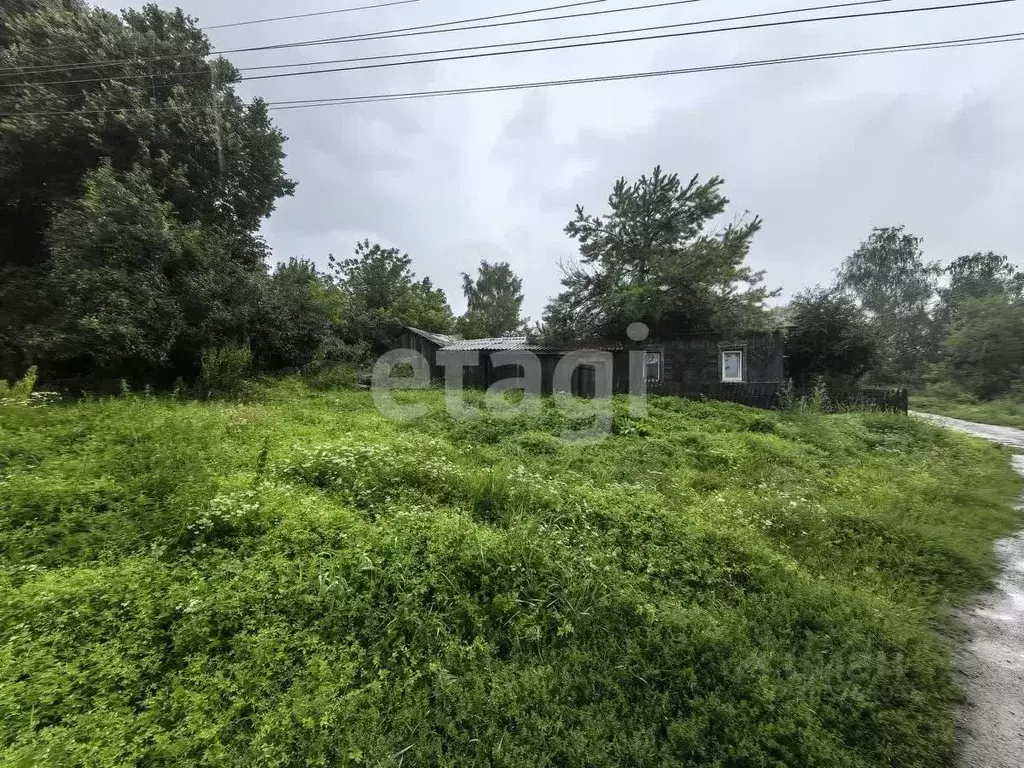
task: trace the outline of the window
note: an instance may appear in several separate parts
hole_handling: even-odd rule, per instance
[[[645,378],[649,381],[661,381],[662,377],[662,353],[659,352],[655,353],[647,353],[645,360]]]
[[[726,383],[742,383],[744,380],[744,363],[742,351],[737,350],[735,351],[722,351],[721,358],[722,381]]]

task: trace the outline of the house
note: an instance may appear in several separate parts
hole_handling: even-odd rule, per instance
[[[653,394],[708,397],[765,406],[774,404],[785,379],[785,344],[782,332],[757,332],[731,337],[702,334],[688,334],[669,339],[650,339],[640,342],[602,341],[579,343],[573,350],[532,344],[523,336],[468,340],[407,328],[396,343],[396,348],[414,350],[425,358],[431,380],[446,379],[445,359],[454,360],[457,353],[465,363],[460,379],[464,387],[489,388],[500,382],[525,377],[528,364],[539,369],[539,388],[544,394],[565,390],[588,397],[603,389],[597,383],[610,381],[614,393],[628,393],[632,379]]]
[[[425,370],[415,372],[421,376],[425,376],[432,380],[445,379],[445,369],[439,366],[437,360],[437,351],[461,340],[461,337],[424,331],[413,327],[406,327],[393,343],[393,349],[408,350],[416,352],[426,360],[427,365]],[[414,361],[418,358],[412,357]]]

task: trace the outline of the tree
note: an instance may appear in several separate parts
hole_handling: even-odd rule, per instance
[[[86,175],[84,198],[56,214],[48,234],[52,268],[47,280],[57,308],[39,335],[46,358],[60,365],[65,372],[111,372],[121,376],[160,368],[165,362],[184,320],[167,276],[173,264],[182,258],[170,204],[162,202],[149,182],[148,174],[139,168],[123,175],[104,165]]]
[[[56,11],[79,11],[84,9],[84,4],[79,0],[4,0],[4,4],[0,6],[0,46],[9,46],[14,39],[11,29],[15,16],[31,13],[38,13],[45,10]]]
[[[1000,294],[983,298],[968,298],[960,304],[956,321],[950,334],[944,343],[942,360],[936,368],[936,378],[946,378],[977,397],[990,398],[1009,393],[1024,382],[1024,305]]]
[[[717,176],[701,184],[697,175],[684,186],[676,174],[666,175],[660,167],[631,185],[624,178],[617,181],[608,202],[610,213],[593,216],[577,205],[575,218],[566,226],[566,233],[579,243],[580,264],[565,267],[562,283],[565,290],[548,306],[544,318],[547,337],[561,341],[595,335],[622,336],[630,322],[645,321],[657,335],[691,330],[722,331],[759,326],[767,320],[763,302],[774,294],[763,287],[763,273],[753,271],[745,264],[751,241],[762,225],[760,218],[745,219],[715,231],[708,230],[713,219],[723,213],[729,202],[720,192],[724,181]]]
[[[221,229],[196,224],[184,225],[175,218],[173,207],[159,198],[148,171],[137,167],[122,173],[105,163],[85,176],[83,198],[57,212],[47,236],[49,255],[39,288],[50,303],[36,322],[20,326],[23,345],[32,358],[47,361],[50,375],[87,381],[93,378],[126,378],[166,384],[174,375],[197,377],[205,349],[246,340],[254,330],[258,309],[265,306],[266,275],[224,258],[223,254],[237,247]],[[291,316],[282,314],[274,327],[278,330]]]
[[[788,320],[792,327],[788,334],[786,346],[789,359],[790,376],[802,385],[807,385],[819,376],[833,382],[845,383],[856,381],[870,371],[877,357],[877,343],[869,323],[860,307],[849,297],[836,290],[827,290],[817,287],[796,295],[789,306]]]
[[[943,271],[949,282],[939,291],[939,302],[934,313],[936,332],[939,339],[944,339],[952,329],[960,305],[967,300],[1001,296],[1016,302],[1024,300],[1024,274],[1004,255],[991,252],[979,252],[957,258]]]
[[[342,304],[340,293],[327,276],[321,275],[312,261],[291,258],[287,263],[277,265],[267,288],[259,334],[252,341],[260,368],[273,371],[301,370],[310,365],[337,336]]]
[[[493,264],[482,260],[476,279],[463,272],[463,289],[468,305],[467,313],[457,322],[458,331],[468,338],[492,338],[522,332],[525,326],[521,313],[524,297],[522,293],[522,281],[505,261]]]
[[[80,217],[89,174],[105,163],[121,174],[145,171],[159,201],[169,204],[176,223],[217,243],[216,266],[213,253],[207,251],[201,258],[218,275],[241,271],[253,276],[265,273],[266,248],[257,234],[262,220],[272,212],[277,199],[294,191],[282,168],[284,136],[271,124],[263,101],[245,104],[233,93],[239,74],[226,59],[208,60],[210,43],[195,21],[180,11],[166,12],[153,5],[117,15],[70,1],[20,0],[13,10],[5,5],[0,66],[21,69],[12,88],[0,88],[0,166],[0,368],[22,367],[38,350],[55,346],[45,339],[27,338],[25,328],[57,327],[39,318],[58,311],[57,297],[46,292],[53,269],[49,236],[54,220],[64,210],[75,209]],[[173,278],[185,283],[189,275],[175,274]],[[188,258],[177,265],[187,270]]]
[[[935,295],[940,268],[937,264],[924,262],[920,239],[906,232],[903,226],[874,229],[871,235],[840,267],[837,286],[849,292],[868,314],[879,344],[878,378],[891,382],[916,383],[921,380],[932,353],[929,307]]]
[[[454,318],[443,291],[434,288],[429,278],[417,279],[411,268],[411,258],[395,248],[386,248],[366,240],[357,245],[355,258],[339,261],[331,255],[330,262],[334,280],[340,291],[342,304],[340,330],[343,339],[349,342],[365,342],[375,353],[385,350],[406,325],[428,331],[443,333],[453,330]]]

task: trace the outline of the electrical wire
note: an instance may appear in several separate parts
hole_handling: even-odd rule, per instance
[[[551,10],[603,3],[609,0],[585,0],[585,1],[489,16],[443,22],[374,32],[360,33],[341,37],[323,38],[225,50],[216,53],[221,56],[228,54],[280,50],[296,47],[314,47],[351,42],[361,42],[504,27],[508,26],[556,21],[693,4],[705,0],[669,0],[621,8],[545,17],[536,19],[524,19],[443,29],[449,26],[486,20],[503,19]],[[98,60],[68,64],[52,64],[27,67],[12,67],[0,68],[0,74],[27,74],[48,71],[58,71],[87,68],[95,66],[109,66],[133,63],[145,63],[180,58],[180,54],[133,59],[109,60]]]
[[[258,19],[200,27],[204,31],[215,30],[276,22],[334,15],[366,10],[382,9],[387,7],[417,3],[422,0],[390,0],[389,2],[315,12],[288,15],[284,16]],[[72,48],[72,44],[61,46],[50,46],[43,48],[34,48],[20,49],[20,52],[35,55],[44,55]],[[589,0],[589,2],[606,2],[609,0]]]
[[[524,90],[573,85],[624,81],[771,66],[916,51],[979,46],[1024,41],[1024,30],[1005,34],[866,48],[693,67],[581,78],[529,82],[467,88],[344,97],[267,102],[268,108],[277,111],[339,105],[377,103],[403,100]],[[116,114],[134,112],[207,110],[212,105],[171,105],[160,107],[147,107],[89,110],[70,110],[0,113],[1,118],[87,115],[92,114]]]
[[[576,35],[563,36],[425,51],[368,56],[273,65],[257,65],[237,68],[239,72],[258,71],[374,61],[422,56],[431,56],[472,51],[561,42],[654,31],[786,15],[890,3],[896,0],[858,0],[854,2],[847,2],[801,8],[677,23],[629,29],[607,31]],[[31,86],[69,85],[128,80],[147,80],[157,76],[164,78],[168,77],[209,76],[211,70],[207,69],[156,74],[152,72],[132,75],[124,75],[66,80],[36,81],[17,83],[0,83],[0,88],[9,88]],[[254,76],[242,79],[267,79]],[[286,72],[280,76],[289,76]]]
[[[889,46],[740,62],[725,64],[594,77],[532,82],[470,88],[440,90],[329,99],[305,100],[271,103],[269,109],[276,111],[354,104],[364,104],[439,97],[526,90],[573,85],[627,81],[672,76],[743,69],[905,52],[977,46],[1011,42],[1024,42],[1024,31],[1000,35]]]
[[[336,15],[366,10],[374,10],[388,7],[418,3],[421,0],[392,0],[388,2],[315,12],[304,13],[234,22],[203,26],[204,30],[215,30],[263,24],[267,23]]]
[[[463,53],[426,59],[417,59],[297,72],[287,72],[244,77],[245,81],[265,80],[426,64],[581,48],[684,37],[815,23],[958,9],[1009,3],[1016,0],[974,0],[970,2],[944,5],[817,17],[698,30],[647,35],[629,38],[560,44],[526,49],[483,53]],[[109,80],[123,79],[150,78],[152,74],[122,78],[97,78],[79,81],[54,81],[40,85],[56,85],[80,82],[105,82]],[[652,28],[658,29],[716,23],[733,19],[713,19]],[[758,14],[753,14],[732,18],[743,19],[798,12],[811,8]],[[862,0],[856,3],[839,4],[835,7],[871,4],[891,0]],[[34,86],[33,82],[16,84],[2,84],[0,87]],[[504,44],[507,45],[531,45],[545,40]],[[454,51],[466,51],[478,48],[491,48],[495,45],[462,48]],[[596,33],[597,35],[626,34],[642,30],[629,30],[619,33]],[[444,51],[410,55],[432,55]],[[209,71],[192,73],[207,75]],[[576,39],[572,36],[560,39]],[[590,37],[596,35],[584,35],[579,37]]]

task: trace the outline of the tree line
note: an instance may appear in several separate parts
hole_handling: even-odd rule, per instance
[[[802,292],[787,308],[786,319],[792,326],[788,347],[791,368],[797,372],[856,380],[866,376],[878,383],[917,388],[927,384],[946,396],[962,394],[984,399],[1019,393],[1024,379],[1024,273],[1005,255],[989,251],[962,255],[945,267],[924,257],[922,239],[898,227],[877,228],[841,266],[833,286]]]
[[[296,371],[326,375],[360,366],[388,346],[404,325],[474,338],[524,333],[555,346],[623,336],[630,322],[645,321],[655,336],[787,329],[793,378],[921,385],[927,378],[985,397],[1003,394],[1021,380],[1024,277],[1005,255],[980,253],[962,257],[944,269],[924,259],[921,240],[899,227],[877,229],[842,265],[834,285],[801,293],[783,309],[769,305],[781,294],[747,263],[750,248],[763,223],[754,215],[719,224],[729,204],[721,177],[684,179],[659,168],[635,181],[617,180],[601,214],[578,207],[564,231],[578,246],[578,259],[562,265],[562,289],[535,324],[523,317],[523,282],[508,263],[482,261],[475,273],[461,275],[467,312],[456,318],[444,292],[413,270],[411,258],[398,249],[365,240],[349,258],[330,257],[324,270],[308,259],[291,259],[275,266],[258,228],[296,185],[284,172],[285,136],[273,125],[264,101],[243,102],[234,91],[240,72],[225,58],[210,59],[210,42],[192,17],[152,5],[115,14],[72,0],[21,0],[0,7],[0,68],[21,68],[7,79],[31,84],[0,89],[0,374],[11,379],[36,365],[45,380],[89,388],[112,380],[169,387],[174,381],[215,383],[219,375]]]

